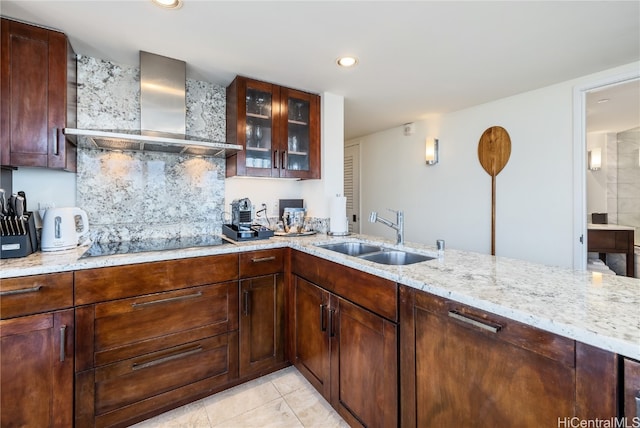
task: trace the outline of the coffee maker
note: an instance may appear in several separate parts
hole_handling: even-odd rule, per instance
[[[241,241],[261,239],[267,239],[275,233],[271,230],[253,222],[253,207],[249,198],[235,199],[231,204],[231,224],[223,224],[223,235],[236,241]]]

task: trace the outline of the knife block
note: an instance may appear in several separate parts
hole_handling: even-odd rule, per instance
[[[28,219],[24,222],[26,229],[26,233],[17,235],[0,235],[0,259],[25,257],[38,250],[38,246],[34,216],[34,212],[26,212],[25,215]],[[5,219],[1,221],[4,222],[13,221]],[[6,230],[3,223],[2,231]]]

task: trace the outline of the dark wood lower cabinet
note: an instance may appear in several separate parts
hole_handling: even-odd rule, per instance
[[[333,296],[332,307],[335,307],[335,322],[330,324],[331,348],[331,403],[351,426],[382,427],[393,427],[398,425],[398,357],[397,346],[398,342],[397,325],[383,318],[340,298]]]
[[[384,427],[398,426],[397,362],[397,325],[375,314],[329,292],[296,275],[293,287],[294,321],[293,335],[295,355],[294,364],[323,395],[351,426]]]
[[[608,420],[617,416],[617,376],[618,364],[616,355],[521,323],[406,287],[400,287],[401,305],[401,424],[405,427],[475,426],[488,427],[526,427],[569,426],[571,420]]]
[[[14,317],[0,320],[0,427],[125,427],[292,363],[352,427],[547,427],[569,426],[576,421],[626,417],[626,423],[637,423],[640,419],[640,362],[521,323],[294,250],[272,249],[229,255],[97,269],[65,274],[2,280],[2,315]]]
[[[0,321],[0,427],[73,427],[73,378],[74,356],[74,310],[61,311],[21,317]]]
[[[130,359],[76,374],[76,426],[94,426],[99,427],[126,426],[211,394],[222,389],[237,379],[238,367],[238,337],[236,331],[210,338]]]
[[[281,273],[240,280],[240,346],[239,357],[240,377],[269,372],[284,363],[284,303],[283,274]]]
[[[75,423],[75,427],[124,427],[219,391],[237,382],[239,374],[238,361],[238,255],[224,255],[86,270],[75,276],[75,290],[76,310]],[[208,278],[223,280],[209,283]]]
[[[625,357],[623,364],[624,375],[623,394],[623,415],[627,418],[627,422],[630,424],[634,422],[638,425],[640,425],[640,362]]]
[[[330,336],[327,332],[329,325],[329,314],[328,310],[330,293],[302,278],[294,276],[292,307],[293,323],[292,329],[293,363],[298,369],[323,396],[328,399],[330,395]]]

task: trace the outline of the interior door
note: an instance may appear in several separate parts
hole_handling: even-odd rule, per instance
[[[611,76],[574,88],[574,95],[574,173],[573,181],[574,185],[574,269],[583,270],[587,267],[587,220],[596,205],[592,201],[588,204],[588,198],[594,198],[595,193],[590,188],[593,184],[592,176],[609,174],[605,171],[593,171],[588,169],[587,154],[587,137],[605,131],[614,133],[637,125],[637,114],[627,107],[620,112],[615,112],[615,103],[612,96],[610,102],[600,103],[598,102],[609,98],[608,89],[616,90],[621,87],[630,87],[629,96],[635,96],[630,105],[635,106],[637,102],[637,90],[634,94],[633,81],[637,82],[640,77],[640,73],[635,71],[620,75]],[[614,223],[617,216],[617,207],[612,206],[606,210],[614,213],[613,219],[610,213],[609,223]],[[629,120],[625,126],[619,124],[630,111]],[[607,187],[616,188],[616,184],[610,183],[605,183]],[[598,208],[609,203],[607,195],[605,200]],[[606,146],[602,156],[606,159]],[[627,158],[622,163],[634,161]],[[637,149],[634,157],[637,163]],[[613,114],[607,114],[607,110],[611,110]]]
[[[360,199],[359,201],[360,185],[359,179],[360,173],[360,144],[359,143],[345,147],[344,160],[344,194],[347,199],[347,204],[348,230],[352,233],[360,233]]]

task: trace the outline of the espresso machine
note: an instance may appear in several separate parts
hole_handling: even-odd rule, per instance
[[[258,224],[254,224],[253,212],[253,206],[248,198],[235,199],[231,204],[231,224],[223,224],[223,234],[227,237],[236,241],[243,241],[261,239],[267,239],[274,235],[273,231]]]

